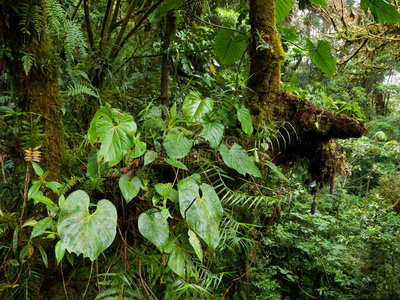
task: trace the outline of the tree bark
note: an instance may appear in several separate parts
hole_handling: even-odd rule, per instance
[[[170,10],[167,14],[165,22],[165,27],[162,44],[162,48],[163,52],[162,54],[161,75],[161,100],[162,104],[168,106],[169,104],[169,73],[171,65],[170,62],[169,55],[168,51],[172,37],[175,32],[176,26],[176,15],[175,10]]]
[[[62,172],[64,152],[64,135],[62,129],[62,116],[61,112],[62,102],[58,83],[59,75],[59,68],[58,59],[55,54],[49,38],[46,34],[44,16],[41,30],[38,33],[32,23],[27,25],[28,34],[24,34],[21,29],[21,16],[14,10],[11,5],[0,5],[0,25],[1,31],[0,38],[0,42],[6,44],[11,50],[12,58],[3,57],[12,81],[12,88],[14,93],[17,97],[18,108],[24,112],[32,112],[34,117],[40,116],[44,136],[41,141],[42,167],[50,173],[45,180],[50,181],[54,180],[61,181],[62,177]],[[26,52],[34,56],[34,61],[28,73],[24,70],[22,59]],[[32,6],[38,6],[43,14],[42,1],[20,1],[19,2],[22,3],[28,3]]]

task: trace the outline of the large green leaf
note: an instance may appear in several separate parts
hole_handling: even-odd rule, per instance
[[[34,226],[31,234],[31,238],[39,236],[43,234],[45,230],[53,226],[53,222],[52,218],[48,217],[45,218],[37,222]]]
[[[287,17],[291,10],[294,3],[294,0],[276,0],[275,2],[276,22],[277,24],[281,24],[282,21]]]
[[[336,62],[335,58],[331,55],[331,47],[327,41],[319,40],[318,39],[317,46],[313,45],[315,44],[309,39],[307,39],[307,47],[311,60],[324,72],[329,76],[333,76],[336,71]]]
[[[141,180],[137,177],[135,177],[131,179],[126,175],[122,175],[119,180],[119,186],[121,190],[123,196],[127,203],[128,203],[139,193],[141,185]]]
[[[202,119],[205,114],[213,110],[214,103],[213,99],[207,98],[201,99],[201,94],[197,91],[191,91],[185,98],[183,103],[182,112],[186,120],[192,123],[202,123],[204,119]]]
[[[310,0],[311,3],[316,3],[314,4],[320,5],[324,7],[327,7],[328,6],[326,2],[324,1],[326,0]]]
[[[178,129],[174,128],[172,128],[164,139],[163,146],[167,153],[170,158],[175,159],[179,159],[184,157],[188,155],[192,146],[192,142],[185,137],[182,133],[180,133]]]
[[[324,7],[327,7],[327,2],[326,4],[325,0],[299,0],[299,4],[298,4],[300,9],[302,10],[305,9],[306,4],[309,5],[311,5],[311,3],[316,3],[314,4],[320,5]]]
[[[217,247],[220,238],[219,233],[219,224],[223,214],[223,210],[219,199],[214,189],[209,185],[201,183],[200,188],[202,192],[202,197],[200,197],[199,190],[199,186],[197,182],[191,178],[188,178],[181,181],[178,185],[180,210],[181,214],[187,221],[191,229],[199,235],[207,244],[211,249],[215,249]]]
[[[138,227],[141,234],[156,246],[159,250],[163,252],[167,241],[169,236],[169,229],[167,221],[163,215],[156,209],[154,208],[140,215],[138,221]]]
[[[173,188],[172,187],[172,183],[166,183],[168,184],[159,183],[155,185],[155,188],[158,194],[159,194],[163,197],[169,199],[175,203],[178,203],[179,201],[179,195],[177,191]]]
[[[244,35],[230,31],[231,30],[221,29],[215,40],[215,50],[216,54],[220,60],[224,64],[231,64],[241,59],[245,51],[247,46],[246,42],[246,38]]]
[[[154,12],[149,15],[148,20],[152,23],[157,23],[161,21],[161,17],[167,12],[170,10],[177,9],[178,9],[182,2],[182,0],[166,0],[161,3],[161,4]]]
[[[189,229],[188,233],[189,239],[189,241],[195,251],[196,254],[202,263],[203,263],[203,257],[202,250],[201,246],[200,241],[195,233]]]
[[[202,131],[199,136],[204,138],[209,141],[211,147],[213,148],[217,147],[220,143],[223,136],[224,131],[224,127],[222,123],[218,121],[214,121],[214,122],[205,123]]]
[[[144,166],[145,166],[151,163],[156,159],[157,159],[158,155],[159,154],[153,151],[150,150],[146,152],[144,156]]]
[[[260,171],[253,160],[248,156],[246,152],[242,147],[235,143],[230,149],[224,144],[220,144],[220,153],[222,157],[225,164],[229,167],[235,169],[239,173],[243,175],[247,174],[247,173],[256,177],[260,177],[262,176]]]
[[[244,132],[249,135],[251,135],[253,131],[253,128],[251,116],[249,111],[243,104],[239,107],[240,106],[235,107],[237,108],[237,116],[239,120],[241,123],[241,127]]]
[[[59,234],[63,245],[69,252],[73,252],[80,256],[81,252],[85,257],[89,257],[93,262],[106,248],[110,246],[114,239],[116,234],[117,218],[117,212],[115,206],[110,201],[103,199],[98,202],[96,211],[92,214],[89,211],[89,205],[90,199],[86,192],[79,190],[70,194],[63,205],[59,218],[57,228]]]
[[[198,278],[198,274],[190,256],[183,247],[178,244],[174,242],[170,242],[167,246],[165,251],[170,254],[168,262],[168,266],[172,269],[171,270],[183,278],[189,277],[193,277]]]
[[[101,107],[96,113],[93,119],[92,119],[88,133],[88,137],[89,141],[92,145],[99,139],[102,144],[98,153],[97,153],[99,161],[103,158],[111,166],[116,165],[133,145],[134,140],[133,138],[136,131],[136,124],[132,116],[120,113],[115,110],[111,110],[107,107]]]
[[[387,22],[389,24],[395,24],[400,23],[400,15],[398,11],[396,6],[387,2],[383,0],[361,0],[360,6],[367,14],[369,8],[376,22],[379,23]]]
[[[165,158],[164,161],[174,167],[182,169],[188,171],[188,169],[185,164],[184,164],[181,162],[177,160],[169,158]]]

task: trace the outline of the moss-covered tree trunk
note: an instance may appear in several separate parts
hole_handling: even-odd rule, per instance
[[[59,67],[58,60],[51,45],[51,41],[46,33],[43,1],[35,0],[25,0],[23,1],[13,1],[6,4],[0,4],[0,43],[4,44],[11,50],[12,58],[3,57],[12,83],[13,94],[20,110],[26,112],[32,112],[32,118],[40,117],[40,121],[44,135],[41,139],[41,147],[42,159],[41,166],[50,172],[46,180],[61,180],[63,158],[64,154],[64,144],[62,126],[62,116],[61,111],[62,103],[58,81],[59,77]],[[24,66],[27,56],[31,56],[32,60]]]
[[[250,0],[250,15],[251,35],[249,40],[250,70],[248,104],[253,116],[253,122],[258,129],[277,120],[281,124],[289,122],[295,130],[299,141],[289,150],[291,154],[308,157],[310,161],[310,172],[314,179],[321,182],[332,181],[336,168],[336,161],[334,145],[330,140],[336,138],[343,139],[362,136],[366,129],[364,124],[346,116],[317,108],[307,100],[303,100],[280,89],[280,66],[284,58],[284,52],[281,45],[280,38],[275,25],[275,0]]]

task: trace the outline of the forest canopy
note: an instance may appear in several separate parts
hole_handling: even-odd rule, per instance
[[[400,2],[385,0],[106,0],[0,0],[0,270],[0,298],[5,299],[392,299],[400,298],[400,242],[397,236],[400,228],[399,167],[400,141],[399,84]]]

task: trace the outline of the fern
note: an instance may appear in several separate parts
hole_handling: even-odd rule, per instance
[[[91,87],[86,85],[80,84],[77,84],[73,85],[69,85],[67,88],[67,95],[71,97],[75,97],[79,95],[87,95],[92,96],[96,98],[99,98],[99,96],[97,92]]]
[[[38,35],[40,40],[40,34],[43,28],[44,22],[43,23],[42,10],[39,5],[34,5],[30,3],[21,3],[16,7],[14,7],[20,17],[20,21],[19,25],[22,27],[21,30],[24,34],[30,35],[32,34],[31,29],[31,25],[33,25],[33,29]]]
[[[83,182],[86,179],[83,177],[77,177],[73,175],[71,175],[71,178],[67,179],[65,179],[65,183],[64,183],[62,188],[61,190],[61,194],[64,194],[68,192],[75,186],[79,183]]]
[[[34,55],[29,53],[23,52],[24,56],[21,59],[23,63],[23,66],[26,76],[28,76],[28,74],[31,68],[34,63]]]
[[[44,11],[49,29],[51,29],[57,32],[57,34],[64,30],[65,27],[65,23],[67,19],[67,16],[65,11],[61,4],[56,0],[45,0],[44,3]]]
[[[86,43],[80,25],[71,20],[67,20],[65,24],[65,29],[66,33],[65,40],[65,49],[67,60],[67,66],[70,67],[73,65],[74,59],[74,54],[79,53],[82,55],[86,55],[86,47],[85,49]]]
[[[42,128],[43,126],[39,124],[40,118],[39,116],[38,118],[34,119],[29,122],[25,120],[22,121],[22,132],[21,130],[22,137],[21,135],[22,143],[23,147],[27,149],[32,149],[38,147],[40,143],[41,139],[44,135],[43,133],[42,135]]]

